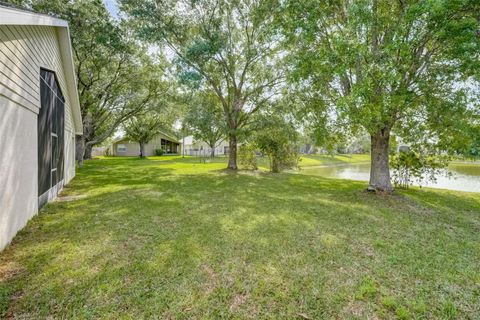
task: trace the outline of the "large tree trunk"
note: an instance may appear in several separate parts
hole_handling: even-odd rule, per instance
[[[389,143],[390,133],[388,129],[383,129],[378,132],[371,135],[371,165],[369,186],[369,190],[373,191],[392,192],[393,188],[390,180],[389,163]]]
[[[85,140],[84,136],[76,136],[76,152],[75,157],[79,165],[82,166],[83,164],[84,157],[85,151]]]
[[[185,134],[183,131],[182,136],[182,158],[186,157],[185,156]]]
[[[213,159],[215,156],[215,143],[212,145],[210,145],[211,151],[210,155]]]
[[[228,165],[227,169],[236,170],[237,170],[237,138],[236,134],[229,134],[229,156]]]
[[[271,162],[271,172],[274,173],[279,173],[280,171],[279,167],[278,162],[275,158],[276,157],[272,157]]]
[[[92,115],[88,112],[83,118],[83,133],[82,138],[83,142],[83,153],[82,151],[83,160],[86,160],[91,159],[91,151],[93,146],[90,142],[94,136],[94,130],[93,126]]]
[[[86,160],[88,160],[92,159],[92,154],[93,144],[91,144],[87,142],[88,143],[85,143],[84,153],[84,157],[82,157]]]
[[[143,142],[139,142],[140,150],[140,158],[144,158],[145,156],[145,143]]]

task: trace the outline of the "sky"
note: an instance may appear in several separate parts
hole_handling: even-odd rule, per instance
[[[103,0],[104,3],[110,13],[113,17],[117,17],[118,15],[118,5],[116,0]]]

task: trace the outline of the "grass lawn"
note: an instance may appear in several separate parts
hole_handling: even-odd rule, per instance
[[[316,154],[312,155],[302,155],[299,162],[299,167],[323,166],[328,165],[340,165],[345,164],[366,163],[370,162],[370,154],[335,155],[335,156]],[[184,163],[202,163],[205,161],[208,163],[224,163],[225,167],[228,161],[228,157],[222,155],[214,158],[186,157],[187,158],[173,157],[168,156],[171,161],[180,161]],[[269,162],[267,157],[258,157],[257,160],[259,167],[267,171],[269,167]],[[165,159],[161,157],[150,157],[150,159],[161,160]]]
[[[160,318],[165,319],[233,318],[338,319],[396,318],[403,319],[478,319],[480,315],[480,194],[426,189],[413,189],[390,196],[371,195],[363,191],[365,183],[294,174],[226,173],[223,162],[199,163],[190,158],[156,157],[143,160],[113,158],[88,161],[65,190],[63,199],[47,205],[0,255],[0,318],[10,317],[24,319],[66,318],[85,319],[99,318],[122,319]],[[307,161],[324,161],[313,157]]]
[[[302,155],[301,160],[298,165],[301,167],[313,166],[336,165],[346,164],[363,163],[370,163],[370,155],[368,154],[337,155],[333,156],[325,155],[320,155],[314,154],[316,155]]]

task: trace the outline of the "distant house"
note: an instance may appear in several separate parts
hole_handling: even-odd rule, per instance
[[[313,144],[301,144],[299,148],[299,153],[304,154],[311,154],[315,153],[315,148]]]
[[[192,135],[184,138],[184,142],[183,151],[186,155],[194,156],[207,155],[211,154],[212,149],[206,142],[199,140],[195,140]],[[229,151],[229,142],[225,139],[220,139],[216,144],[214,149],[215,155],[227,155]]]
[[[411,151],[410,145],[403,144],[399,144],[397,152],[407,152],[407,153]]]
[[[103,156],[107,155],[109,151],[106,150],[111,150],[107,147],[103,146],[99,146],[97,147],[93,147],[92,150],[92,156],[96,157],[97,156]]]
[[[64,185],[75,176],[75,135],[82,134],[82,123],[68,25],[66,21],[51,16],[0,5],[0,202],[0,251],[4,248],[15,235],[44,204],[55,198]]]
[[[155,155],[155,149],[161,149],[167,154],[180,154],[181,150],[181,144],[179,140],[171,136],[164,133],[161,133],[145,145],[145,156],[151,156]],[[132,141],[126,137],[122,137],[113,142],[110,150],[112,155],[117,156],[139,156],[140,152],[140,147],[138,142]]]

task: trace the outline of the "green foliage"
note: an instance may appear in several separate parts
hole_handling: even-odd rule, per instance
[[[201,90],[188,99],[188,110],[184,120],[184,124],[192,132],[195,139],[206,142],[213,150],[217,144],[223,139],[224,139],[226,134],[225,123],[222,107],[217,97],[210,92],[201,92]]]
[[[448,158],[444,156],[426,155],[413,152],[400,151],[399,153],[391,156],[390,163],[393,170],[393,174],[392,176],[395,186],[402,188],[408,189],[409,186],[415,182],[422,186],[422,183],[435,182],[438,175],[444,174],[448,174],[445,170],[448,165]]]
[[[209,91],[215,95],[222,107],[224,127],[231,143],[236,144],[240,132],[247,127],[251,116],[261,109],[265,107],[282,85],[284,77],[281,61],[284,55],[273,20],[276,2],[268,0],[255,1],[245,0],[233,1],[219,0],[169,0],[153,2],[148,0],[120,0],[121,8],[125,16],[142,40],[155,45],[166,46],[175,54],[177,71],[183,83],[191,87]],[[236,169],[235,157],[230,156],[229,168]],[[231,148],[231,153],[237,148]]]
[[[126,122],[124,127],[126,135],[128,138],[139,143],[141,150],[140,157],[144,157],[143,150],[143,146],[151,140],[158,134],[160,133],[161,127],[163,123],[162,119],[158,116],[154,115],[138,115],[131,118]]]
[[[238,156],[239,160],[239,164],[243,167],[247,169],[253,170],[257,170],[258,168],[257,162],[256,151],[257,149],[255,145],[251,143],[244,143],[246,144],[242,144],[239,148]]]
[[[296,143],[298,139],[299,135],[292,124],[286,121],[282,116],[273,114],[267,114],[256,117],[254,128],[255,132],[253,140],[260,151],[269,157],[270,161],[270,171],[277,173],[285,169],[297,167],[299,161],[299,157]]]
[[[161,156],[165,154],[163,153],[165,153],[163,149],[155,149],[154,152],[156,156]]]
[[[54,1],[50,0],[24,0],[24,6],[43,13],[52,14],[68,21],[72,44],[83,125],[83,135],[81,140],[89,151],[92,146],[100,144],[109,137],[129,118],[144,111],[146,103],[159,97],[160,92],[164,94],[166,85],[161,78],[163,74],[163,62],[146,54],[146,48],[139,45],[138,41],[131,36],[131,32],[118,20],[111,17],[103,2],[99,0]],[[90,154],[85,154],[85,158],[89,158]]]
[[[480,157],[480,125],[478,126],[473,126],[470,130],[470,136],[471,138],[465,149],[459,151],[458,153],[468,158],[475,159],[479,159]]]
[[[397,137],[393,135],[390,136],[389,145],[389,153],[390,155],[394,155],[396,154],[399,147],[399,143]]]
[[[327,137],[323,142],[330,143],[329,135],[337,136],[347,130],[355,132],[361,127],[374,137],[381,132],[392,132],[407,143],[427,143],[450,154],[468,142],[466,130],[478,108],[478,74],[480,67],[480,50],[478,14],[480,7],[479,1],[464,0],[452,1],[398,1],[376,0],[337,2],[317,0],[290,0],[283,3],[279,16],[279,25],[284,32],[289,61],[292,65],[291,82],[298,88],[303,97],[302,107],[316,131]]]

